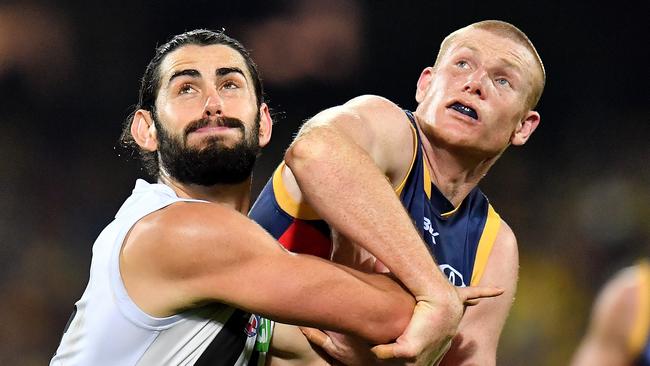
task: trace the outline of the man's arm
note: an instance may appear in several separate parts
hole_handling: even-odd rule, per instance
[[[441,300],[453,294],[451,286],[441,274],[407,213],[396,195],[391,182],[398,184],[408,172],[415,147],[411,128],[404,112],[390,101],[376,96],[364,96],[352,100],[344,105],[328,109],[311,118],[303,127],[295,140],[286,152],[285,161],[290,170],[285,169],[285,183],[289,186],[296,182],[298,187],[286,187],[291,192],[296,193],[339,233],[368,250],[390,269],[415,296],[436,294]],[[456,314],[452,314],[459,317],[462,310],[457,303]]]
[[[588,330],[572,361],[572,366],[630,366],[636,356],[632,354],[629,345],[629,338],[635,322],[635,318],[638,311],[639,294],[638,271],[634,268],[628,268],[620,273],[604,287],[595,302]]]
[[[452,342],[452,346],[440,365],[458,366],[467,365],[483,365],[488,366],[496,364],[496,354],[499,338],[515,296],[519,265],[517,242],[514,234],[508,225],[502,221],[486,265],[484,273],[479,283],[482,286],[494,286],[504,289],[504,293],[499,297],[483,299],[476,305],[467,308],[459,327],[459,333]]]
[[[283,322],[325,328],[358,335],[372,342],[381,343],[391,341],[400,334],[408,322],[413,309],[413,298],[396,283],[385,276],[365,274],[312,256],[291,254],[285,250],[263,229],[241,214],[218,204],[198,203],[176,203],[142,218],[134,227],[126,238],[120,257],[120,271],[128,293],[137,305],[150,315],[160,317],[178,313],[184,310],[212,302],[220,302]]]
[[[305,201],[340,234],[363,247],[379,259],[405,286],[418,300],[413,318],[405,332],[394,344],[378,346],[373,351],[382,358],[411,357],[421,354],[425,346],[433,359],[442,353],[455,333],[463,311],[462,306],[467,289],[455,290],[440,272],[427,248],[395,193],[394,189],[407,175],[415,148],[412,129],[403,110],[388,100],[373,96],[364,96],[352,100],[344,105],[323,111],[306,123],[285,155],[285,161],[289,169],[284,169],[283,176],[287,191],[298,201]]]

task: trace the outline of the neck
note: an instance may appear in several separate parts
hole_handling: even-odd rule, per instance
[[[457,207],[478,184],[481,179],[485,176],[500,154],[486,158],[467,153],[463,153],[462,149],[453,149],[433,144],[422,129],[419,131],[425,157],[425,162],[428,166],[431,173],[431,179],[441,193],[451,202],[454,207]]]
[[[210,186],[206,186],[194,184],[187,184],[179,182],[172,177],[161,171],[159,178],[159,182],[168,186],[174,190],[178,197],[205,200],[210,202],[222,204],[242,213],[247,214],[250,207],[250,199],[251,177],[240,183],[234,184],[218,184]]]

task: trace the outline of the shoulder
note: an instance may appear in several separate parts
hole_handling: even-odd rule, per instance
[[[639,354],[647,339],[648,318],[644,320],[638,318],[640,307],[641,273],[643,266],[637,265],[620,270],[601,289],[594,303],[588,330],[578,350],[574,356],[572,365],[627,365]]]
[[[204,265],[221,263],[225,265],[231,260],[247,250],[246,239],[254,236],[251,230],[252,222],[239,212],[219,204],[198,202],[176,202],[143,218],[135,224],[125,239],[121,254],[122,264],[129,268],[135,269],[139,274],[148,275],[152,278],[186,278],[201,272]]]
[[[177,245],[183,247],[180,243],[217,235],[226,235],[229,231],[236,230],[238,226],[244,223],[245,216],[234,210],[219,204],[204,202],[176,202],[146,216],[135,224],[129,236],[131,239],[135,236],[139,240],[130,240],[126,243],[137,241],[137,246],[144,247],[152,241],[158,243],[155,245]]]
[[[409,120],[402,108],[390,100],[380,96],[374,95],[363,95],[354,98],[341,105],[323,110],[313,117],[303,126],[303,130],[307,128],[330,124],[331,125],[346,125],[363,123],[367,127],[370,125],[380,125],[384,123],[389,123],[394,124],[395,120]]]
[[[486,262],[485,274],[480,282],[482,284],[496,284],[500,286],[511,287],[513,292],[517,281],[519,266],[519,256],[516,236],[511,228],[504,220],[497,216],[496,220],[497,227],[491,229],[495,231],[494,241]]]
[[[620,271],[607,282],[597,297],[592,312],[592,324],[596,329],[601,331],[605,334],[621,339],[628,339],[635,323],[639,302],[639,296],[641,288],[641,267],[637,265],[626,268]]]
[[[499,245],[504,246],[512,250],[517,251],[517,239],[515,234],[511,227],[507,223],[506,221],[499,217],[500,223],[499,228],[497,232],[496,241]]]
[[[315,150],[315,146],[320,142],[324,152],[331,148],[331,141],[336,141],[340,143],[347,140],[354,143],[368,153],[375,163],[385,173],[398,181],[402,178],[404,171],[408,169],[415,145],[415,132],[405,112],[396,104],[385,98],[373,95],[363,95],[350,100],[344,104],[324,110],[313,117],[303,125],[292,148],[300,142],[310,150]]]
[[[507,223],[498,216],[491,207],[488,218],[477,252],[471,284],[474,285],[497,285],[510,290],[514,293],[518,276],[519,266],[519,257],[517,241],[514,232]]]
[[[120,256],[120,271],[129,295],[143,310],[154,316],[167,316],[207,300],[221,301],[233,288],[225,286],[236,280],[243,281],[242,272],[247,272],[262,257],[275,262],[277,258],[270,255],[283,253],[266,232],[239,212],[219,204],[198,202],[176,202],[141,219],[127,235]]]
[[[379,123],[388,121],[392,123],[396,120],[409,120],[402,108],[395,103],[386,98],[375,95],[363,95],[352,99],[343,105],[342,107],[346,110],[356,114],[368,122],[375,123]]]

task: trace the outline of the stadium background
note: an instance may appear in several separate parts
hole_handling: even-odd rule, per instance
[[[124,160],[115,149],[122,121],[136,101],[139,79],[156,45],[176,33],[199,27],[225,30],[248,46],[261,69],[270,103],[276,114],[274,137],[255,170],[254,193],[259,191],[302,121],[322,109],[364,93],[384,95],[406,108],[415,108],[414,85],[422,68],[433,62],[440,40],[448,33],[473,21],[495,18],[512,22],[526,32],[538,48],[547,68],[548,82],[539,107],[543,122],[527,146],[510,149],[483,181],[482,188],[519,237],[521,274],[518,296],[501,341],[499,365],[566,365],[584,328],[594,294],[608,276],[650,251],[650,194],[648,92],[648,37],[647,2],[617,2],[599,6],[586,2],[414,2],[330,0],[299,1],[119,1],[111,3],[75,0],[58,2],[38,1],[3,1],[0,6],[0,274],[2,320],[0,327],[0,365],[43,365],[55,350],[64,325],[87,280],[92,242],[129,193],[139,172],[137,163]]]

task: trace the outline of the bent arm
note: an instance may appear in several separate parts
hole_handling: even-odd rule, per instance
[[[395,193],[394,188],[407,174],[414,151],[413,132],[403,111],[391,102],[378,97],[367,96],[354,99],[344,105],[323,111],[307,122],[285,155],[286,164],[290,169],[285,169],[284,177],[287,185],[298,184],[287,189],[295,192],[340,234],[363,247],[379,259],[416,296],[436,296],[440,299],[452,295],[452,289],[440,272],[404,208]]]
[[[223,303],[282,322],[317,327],[351,333],[377,343],[387,342],[398,336],[407,324],[413,309],[414,299],[396,283],[385,276],[366,274],[310,256],[292,254],[282,249],[276,241],[260,227],[238,212],[216,204],[198,203],[175,203],[144,218],[135,225],[125,242],[120,260],[121,272],[129,294],[139,306],[153,316],[166,316],[213,301]]]
[[[515,297],[518,275],[519,264],[517,242],[514,234],[507,224],[502,221],[486,265],[484,273],[478,285],[498,287],[504,290],[503,295],[492,298],[484,298],[476,305],[467,308],[459,327],[459,333],[454,339],[451,347],[441,364],[458,366],[465,365],[483,365],[488,366],[496,364],[496,354],[500,335]]]

